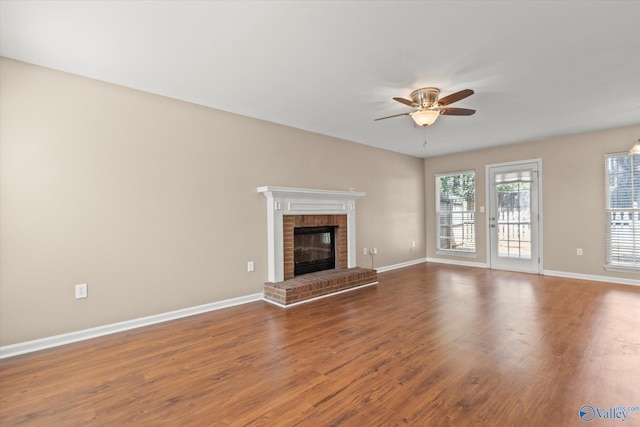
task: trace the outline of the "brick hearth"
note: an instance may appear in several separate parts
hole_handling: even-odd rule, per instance
[[[298,276],[291,279],[275,283],[269,282],[265,283],[264,290],[264,298],[272,302],[282,305],[288,305],[352,288],[364,285],[377,283],[377,274],[375,270],[356,267],[355,268],[327,270]]]

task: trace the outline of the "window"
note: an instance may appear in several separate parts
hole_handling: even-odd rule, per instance
[[[441,253],[475,254],[476,250],[475,233],[475,171],[464,171],[453,173],[436,175],[436,210],[437,232],[437,251]]]
[[[627,153],[609,154],[605,157],[606,190],[606,268],[614,270],[629,270],[636,271],[640,270],[640,155],[631,155]]]
[[[497,172],[493,173],[497,203],[496,209],[497,219],[497,248],[499,257],[532,260],[532,226],[531,215],[532,211],[531,200],[531,184],[533,180],[534,170],[528,169],[524,169],[506,172]]]

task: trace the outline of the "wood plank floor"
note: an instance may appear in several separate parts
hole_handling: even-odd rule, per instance
[[[261,301],[0,361],[0,426],[28,425],[47,426],[161,426],[226,426],[249,425],[290,426],[371,426],[394,425],[431,426],[584,426],[578,412],[584,404],[600,409],[640,406],[640,288],[627,286],[428,263],[379,274],[379,285],[286,309],[282,309]],[[630,412],[625,421],[597,418],[588,425],[640,425],[640,412]]]

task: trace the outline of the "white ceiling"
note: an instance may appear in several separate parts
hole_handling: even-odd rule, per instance
[[[0,1],[0,55],[219,109],[411,155],[424,157],[640,123],[640,1],[153,1]],[[442,96],[470,87],[476,94],[453,105],[478,111],[471,117],[443,116],[430,128],[415,128],[408,116],[373,122],[376,118],[412,110],[390,99],[395,96],[408,97],[413,89],[428,86],[440,87]],[[423,152],[425,137],[429,145]]]

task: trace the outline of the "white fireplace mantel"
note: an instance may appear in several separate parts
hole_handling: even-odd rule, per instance
[[[284,280],[283,215],[347,215],[347,236],[348,268],[356,267],[356,227],[355,202],[357,198],[366,195],[362,192],[308,189],[266,186],[256,188],[258,192],[264,194],[267,199],[268,243],[268,281],[277,282]]]

